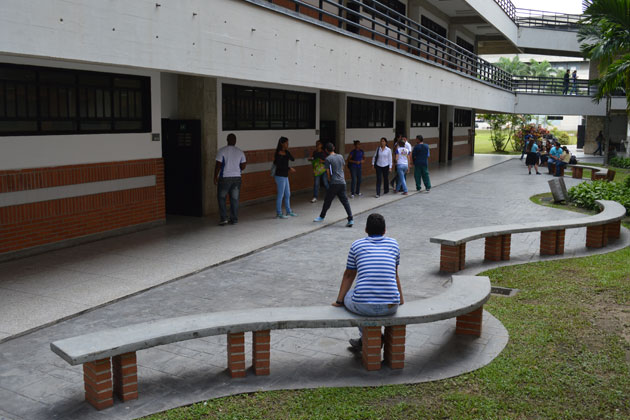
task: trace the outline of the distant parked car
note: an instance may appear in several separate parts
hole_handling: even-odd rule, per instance
[[[483,121],[476,121],[475,124],[475,128],[478,129],[482,130],[486,130],[490,129],[490,125],[487,122]]]

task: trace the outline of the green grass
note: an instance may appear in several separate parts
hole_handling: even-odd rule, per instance
[[[508,145],[505,151],[499,152],[495,151],[490,140],[490,134],[491,130],[475,130],[475,153],[484,154],[509,154],[513,155],[517,154],[520,155],[520,152],[516,152],[512,150],[510,145]]]
[[[487,366],[474,372],[450,379],[429,383],[369,388],[325,388],[310,390],[262,392],[221,398],[157,414],[147,419],[419,419],[424,418],[449,419],[630,419],[630,277],[630,247],[613,253],[576,259],[541,262],[498,268],[481,274],[490,276],[493,285],[516,288],[521,291],[514,297],[493,297],[484,307],[502,322],[509,332],[510,340],[503,352]]]

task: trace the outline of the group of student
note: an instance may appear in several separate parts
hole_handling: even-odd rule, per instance
[[[566,146],[562,146],[559,142],[550,135],[546,137],[544,146],[542,140],[536,140],[531,134],[525,135],[525,143],[521,159],[526,152],[526,159],[525,164],[527,165],[530,176],[532,167],[534,167],[537,175],[541,175],[538,169],[539,165],[547,164],[550,173],[553,165],[555,168],[554,176],[559,177],[563,167],[571,163],[572,155]]]

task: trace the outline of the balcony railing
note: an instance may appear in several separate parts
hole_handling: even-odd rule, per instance
[[[295,13],[309,17],[323,27],[365,38],[398,50],[402,53],[486,83],[496,87],[516,93],[527,93],[549,95],[572,95],[590,96],[594,94],[596,88],[590,85],[588,80],[571,80],[566,91],[563,78],[515,76],[490,63],[471,52],[390,8],[371,0],[355,1],[349,0],[344,5],[342,0],[244,0],[251,3],[264,6],[270,4],[274,4],[290,10]]]
[[[520,9],[516,9],[516,22],[518,26],[531,27],[545,29],[567,31],[577,31],[580,26],[579,22],[581,18],[581,15],[575,14],[565,14],[526,9]]]
[[[516,8],[513,3],[509,0],[494,0],[501,8],[507,15],[512,21],[516,22]]]

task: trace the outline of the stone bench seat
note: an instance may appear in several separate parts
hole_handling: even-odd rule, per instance
[[[490,298],[491,285],[488,277],[468,276],[453,276],[451,286],[439,295],[425,299],[408,302],[398,308],[397,314],[381,317],[364,317],[350,313],[344,307],[322,306],[274,308],[264,308],[200,314],[141,323],[113,329],[109,329],[64,339],[51,343],[51,350],[72,365],[83,365],[86,400],[99,410],[113,405],[113,396],[117,395],[123,402],[138,398],[137,351],[171,343],[211,336],[227,334],[227,364],[229,373],[233,378],[246,376],[244,332],[253,332],[252,356],[253,370],[256,375],[268,375],[270,370],[270,330],[309,328],[363,327],[362,361],[367,370],[379,370],[382,364],[381,343],[381,327],[385,326],[384,360],[391,369],[403,369],[404,363],[406,325],[432,322],[456,317],[456,333],[480,337],[482,324],[483,305]]]
[[[465,246],[467,242],[486,237],[484,259],[491,261],[510,260],[511,234],[541,231],[540,255],[560,255],[564,253],[564,238],[566,229],[587,227],[586,246],[592,248],[600,248],[607,245],[609,239],[617,239],[620,235],[620,221],[624,218],[626,211],[625,207],[615,201],[605,200],[596,200],[602,211],[595,215],[563,220],[520,223],[470,228],[451,232],[430,238],[430,243],[441,243],[440,271],[456,272],[465,268]]]
[[[568,164],[566,168],[572,168],[572,178],[582,179],[583,175],[583,170],[587,169],[591,170],[591,180],[606,180],[610,181],[614,180],[616,173],[614,170],[606,168],[594,166],[585,165],[581,164]]]

